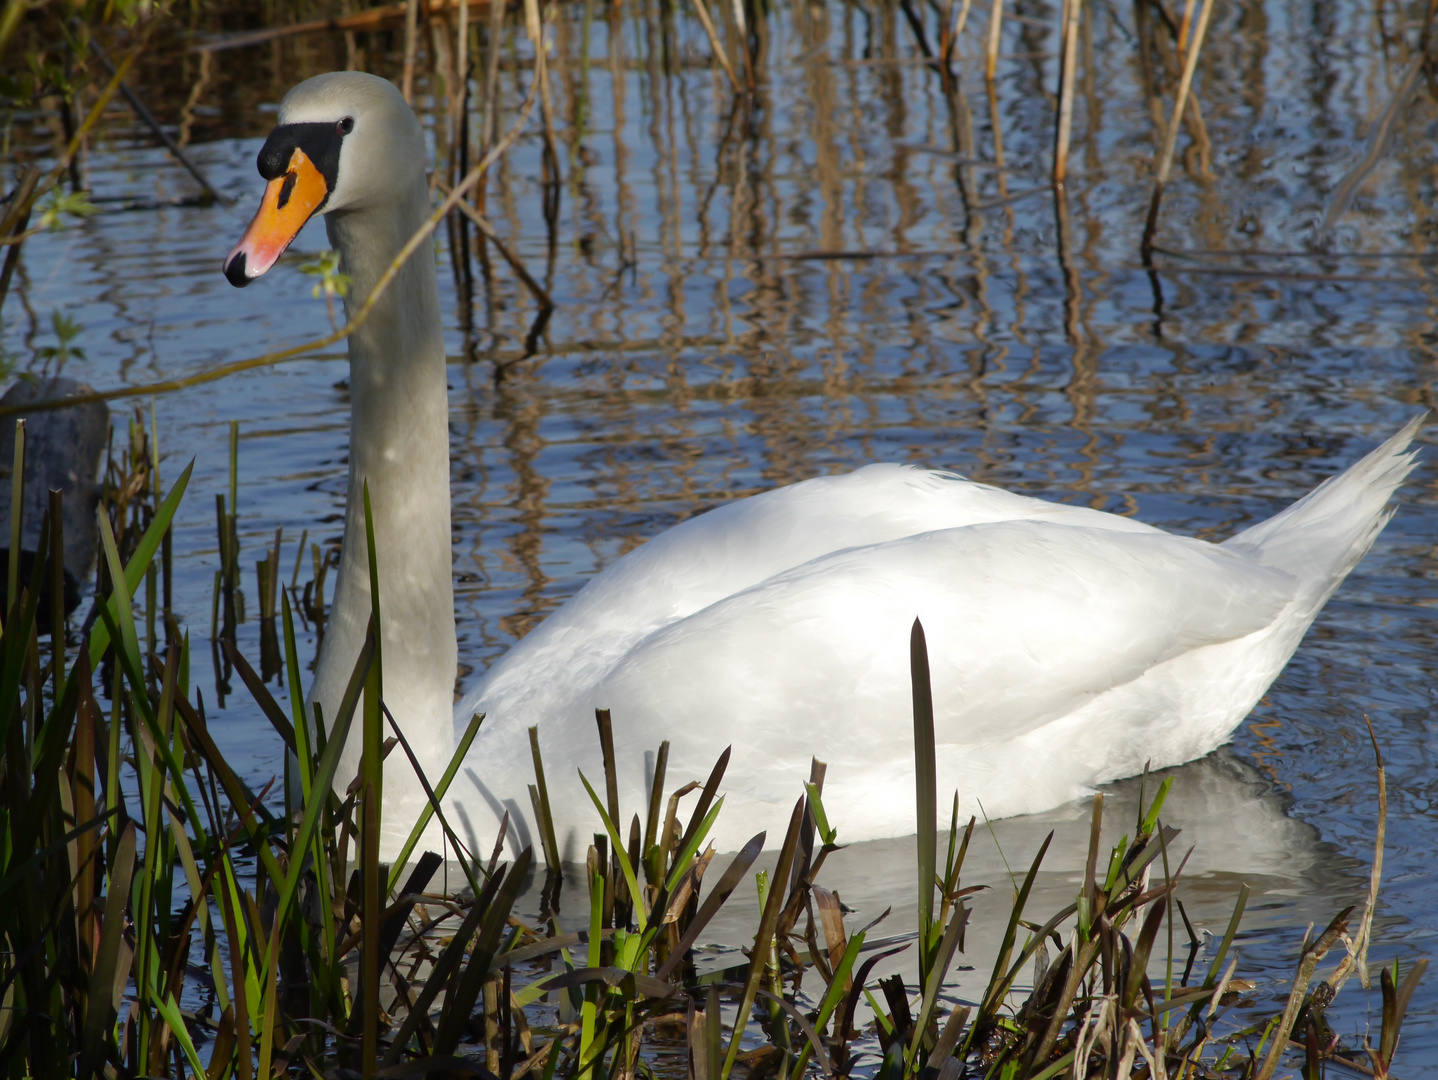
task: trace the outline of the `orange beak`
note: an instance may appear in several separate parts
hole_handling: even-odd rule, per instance
[[[286,173],[268,183],[259,209],[243,236],[224,261],[224,273],[233,286],[244,287],[271,268],[311,216],[323,205],[328,196],[328,186],[322,174],[301,149],[297,148],[292,153]]]

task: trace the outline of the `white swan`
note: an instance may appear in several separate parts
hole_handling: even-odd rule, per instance
[[[1049,809],[1104,781],[1201,756],[1223,742],[1283,667],[1317,612],[1386,523],[1385,505],[1412,465],[1417,418],[1386,443],[1282,513],[1218,545],[1171,535],[1127,518],[1020,496],[945,474],[888,464],[815,479],[728,504],[667,531],[612,565],[499,660],[459,705],[460,720],[479,710],[488,717],[448,800],[456,818],[483,842],[508,810],[516,841],[531,842],[529,725],[538,723],[553,808],[569,858],[598,821],[575,770],[600,778],[594,707],[612,709],[624,817],[646,805],[646,753],[670,739],[669,786],[704,776],[724,746],[734,745],[715,837],[721,849],[782,826],[815,754],[829,763],[825,797],[846,841],[910,833],[914,804],[907,635],[913,618],[923,618],[931,654],[941,788],[959,791],[963,808],[1003,816]],[[349,500],[337,590],[311,696],[334,713],[370,611],[360,486],[370,484],[379,552],[386,701],[435,776],[451,752],[456,650],[452,609],[445,369],[433,259],[414,258],[350,343],[352,409]],[[256,219],[225,265],[236,285],[264,272],[312,213],[325,213],[330,238],[355,283],[346,308],[361,300],[429,208],[420,127],[392,85],[372,76],[350,73],[314,77],[288,93],[259,163],[270,184]],[[387,849],[392,851],[420,803],[406,765],[392,758],[386,772]]]

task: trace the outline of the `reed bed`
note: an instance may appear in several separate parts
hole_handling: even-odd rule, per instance
[[[379,861],[384,762],[418,769],[402,730],[384,707],[378,607],[337,716],[306,716],[290,589],[280,590],[277,621],[289,700],[280,701],[225,634],[218,643],[286,748],[289,776],[249,789],[211,737],[202,692],[191,684],[191,641],[157,599],[157,561],[190,478],[188,467],[163,497],[143,423],[135,425],[101,516],[103,583],[75,649],[58,634],[42,649],[36,609],[58,595],[59,518],[46,517],[38,553],[0,631],[0,716],[5,784],[0,820],[0,1071],[13,1076],[269,1078],[273,1076],[696,1077],[876,1076],[889,1078],[1214,1077],[1266,1080],[1282,1067],[1315,1078],[1331,1066],[1381,1078],[1391,1073],[1405,1011],[1427,961],[1380,971],[1381,1019],[1376,1045],[1345,1046],[1324,1016],[1351,973],[1363,977],[1378,867],[1364,913],[1348,907],[1303,944],[1284,1006],[1272,1014],[1255,1006],[1232,950],[1248,895],[1240,890],[1225,934],[1204,965],[1182,906],[1179,831],[1164,821],[1165,781],[1115,847],[1102,851],[1103,796],[1095,796],[1083,886],[1058,912],[1030,913],[1028,897],[1050,843],[1040,846],[1014,896],[986,989],[971,1002],[945,989],[978,890],[962,876],[975,822],[957,820],[957,794],[942,832],[926,646],[917,622],[910,638],[917,794],[916,936],[884,939],[881,924],[852,925],[823,871],[843,825],[823,806],[824,765],[816,760],[787,821],[723,858],[704,839],[722,810],[727,751],[704,781],[670,785],[661,744],[648,805],[619,806],[609,714],[596,714],[602,752],[587,785],[597,826],[583,868],[561,866],[536,733],[531,791],[542,852],[472,852],[446,816],[443,797],[483,719],[474,717],[443,777],[422,777],[431,802],[396,862]],[[713,970],[696,963],[695,946],[766,847],[779,850],[773,872],[757,874],[761,912],[745,962]],[[440,888],[441,855],[415,846],[431,819],[439,824],[457,889]],[[561,888],[576,890],[588,929],[560,933],[555,918]],[[877,963],[907,949],[919,979],[870,978]],[[515,905],[528,879],[544,874],[539,914],[522,918]],[[356,776],[338,776],[339,748],[352,737],[364,746]],[[1158,945],[1166,926],[1190,943],[1175,954]],[[1343,959],[1320,979],[1317,969],[1336,948]],[[219,536],[234,535],[222,504]]]

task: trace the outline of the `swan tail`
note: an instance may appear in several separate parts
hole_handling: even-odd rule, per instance
[[[1396,434],[1344,472],[1329,479],[1284,511],[1230,538],[1224,546],[1244,550],[1265,565],[1282,569],[1299,579],[1299,601],[1307,600],[1309,611],[1316,611],[1369,549],[1394,512],[1387,503],[1415,465],[1417,452],[1409,446],[1428,416],[1426,412],[1413,418]]]

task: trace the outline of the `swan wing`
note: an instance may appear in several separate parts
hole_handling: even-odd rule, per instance
[[[1159,530],[1130,518],[1016,494],[947,473],[894,464],[874,464],[846,474],[816,478],[724,504],[665,531],[604,570],[500,659],[465,698],[456,712],[462,722],[474,711],[492,711],[502,701],[532,700],[536,706],[553,698],[553,678],[592,685],[619,659],[659,629],[787,571],[837,551],[867,547],[923,533],[1005,521],[1043,522],[1111,532],[1160,535]]]
[[[1218,546],[1157,532],[1124,532],[1027,520],[946,529],[829,554],[788,570],[654,632],[629,650],[575,706],[613,708],[617,723],[650,740],[653,730],[683,718],[688,740],[723,745],[740,732],[749,750],[788,759],[796,737],[820,747],[827,731],[839,741],[833,759],[892,757],[892,739],[907,739],[910,712],[908,630],[914,617],[922,618],[929,646],[938,740],[951,745],[987,743],[1027,733],[1188,650],[1245,636],[1269,625],[1292,598],[1296,582],[1290,575]]]

